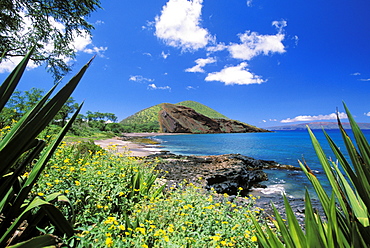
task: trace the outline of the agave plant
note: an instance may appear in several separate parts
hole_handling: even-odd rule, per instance
[[[319,214],[315,212],[312,206],[310,197],[306,189],[305,200],[305,231],[302,230],[292,210],[286,197],[284,196],[285,207],[288,225],[285,224],[281,216],[273,205],[273,208],[276,220],[274,222],[277,233],[266,226],[261,226],[254,218],[254,222],[258,232],[258,242],[263,247],[370,247],[370,228],[369,224],[370,212],[370,147],[362,132],[345,104],[344,105],[348,117],[355,140],[354,144],[338,119],[338,123],[349,157],[349,161],[344,155],[326,132],[324,132],[328,142],[338,161],[341,166],[342,170],[339,167],[337,163],[328,159],[315,136],[309,128],[308,129],[314,148],[327,177],[332,189],[331,197],[326,192],[317,178],[312,172],[307,165],[300,162],[300,166],[313,186],[322,206],[326,218],[323,220]]]
[[[41,235],[37,228],[51,224],[55,226],[58,235],[70,237],[74,236],[73,221],[73,209],[71,204],[64,195],[57,193],[45,196],[32,196],[30,192],[40,176],[48,161],[70,127],[82,106],[76,112],[54,140],[48,146],[44,140],[40,140],[36,137],[42,132],[68,99],[76,87],[91,62],[90,60],[69,82],[52,97],[51,95],[57,85],[52,88],[40,101],[15,124],[0,142],[0,248],[9,245],[22,241],[13,247],[42,247],[56,244],[56,238],[51,235]],[[33,48],[11,73],[0,87],[0,111],[3,109],[20,80],[32,53]],[[56,207],[55,202],[59,202],[60,207],[65,204],[69,219],[62,213],[61,208]],[[23,175],[27,172],[28,176]]]

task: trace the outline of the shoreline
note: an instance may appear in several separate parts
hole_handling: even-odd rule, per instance
[[[117,152],[122,153],[126,153],[131,156],[138,157],[145,157],[150,155],[155,154],[161,153],[160,145],[145,144],[141,144],[133,142],[129,140],[124,140],[125,137],[130,138],[148,137],[168,135],[184,135],[189,133],[123,133],[121,137],[115,137],[107,139],[101,140],[94,140],[94,144],[101,146],[102,148],[106,148],[114,145],[117,150]]]

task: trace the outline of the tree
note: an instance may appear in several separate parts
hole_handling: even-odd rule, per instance
[[[71,66],[66,62],[75,57],[76,50],[71,44],[74,39],[78,36],[91,35],[91,31],[94,27],[84,19],[100,7],[100,0],[31,0],[1,0],[0,9],[0,60],[15,57],[24,56],[31,47],[37,44],[37,48],[31,58],[34,62],[38,65],[46,61],[46,67],[48,71],[52,73],[56,81],[71,70]]]
[[[77,104],[73,98],[74,97],[70,97],[63,106],[56,116],[55,119],[59,124],[60,126],[64,126],[66,123],[68,119],[68,117],[78,109],[79,105],[78,102]]]
[[[11,124],[13,119],[17,121],[33,106],[41,99],[44,92],[44,90],[36,88],[32,88],[28,91],[24,91],[24,92],[16,90],[12,95],[8,102],[4,108],[2,113],[0,117],[0,128]]]

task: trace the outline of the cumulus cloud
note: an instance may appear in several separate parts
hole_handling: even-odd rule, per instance
[[[81,30],[78,34],[75,30],[73,33],[73,42],[69,45],[76,53],[81,52],[87,53],[89,54],[94,53],[102,57],[104,52],[109,48],[105,47],[98,47],[93,45],[91,37],[86,31]],[[12,57],[3,60],[0,64],[0,73],[11,72],[15,67],[22,59],[22,57]],[[24,13],[20,12],[19,14],[23,16],[23,20],[24,24],[20,33],[21,35],[25,35],[32,26],[32,22],[30,18],[26,17]],[[59,22],[52,18],[49,18],[49,23],[61,32],[64,32],[65,28],[63,24]],[[51,53],[54,47],[53,41],[48,42],[50,43],[44,44],[44,48],[41,52],[46,55]],[[34,62],[30,61],[27,66],[27,70],[33,69],[39,67]],[[66,63],[68,63],[73,59],[63,56],[58,57]]]
[[[248,7],[251,7],[252,6],[252,2],[254,1],[250,0],[247,0],[246,3]]]
[[[213,41],[214,37],[209,34],[208,30],[200,26],[201,18],[201,12],[203,0],[169,0],[162,10],[161,15],[155,17],[155,34],[158,38],[163,40],[166,44],[173,47],[180,48],[185,51],[193,51],[207,46],[209,42]]]
[[[141,75],[133,75],[135,76],[130,76],[129,80],[132,81],[141,83],[144,82],[152,82],[155,80],[153,79],[146,78]]]
[[[330,113],[332,114],[324,115],[318,115],[314,116],[308,115],[303,115],[292,118],[288,118],[281,121],[281,123],[287,123],[305,121],[310,121],[329,120],[333,120],[337,119],[337,114],[335,113]],[[348,118],[346,114],[347,113],[341,112],[339,114],[339,118],[342,119],[346,119]]]
[[[245,62],[243,62],[239,64],[240,65],[226,67],[219,72],[217,72],[209,73],[205,79],[205,81],[219,81],[225,83],[225,85],[232,85],[236,84],[239,85],[260,84],[266,81],[261,78],[261,77],[250,72],[247,67],[249,65]]]
[[[365,116],[370,116],[370,112],[366,112],[368,113],[364,113]]]
[[[247,31],[244,33],[238,35],[241,42],[240,44],[232,44],[227,48],[233,58],[245,60],[249,60],[256,56],[261,54],[268,55],[272,53],[285,53],[285,45],[281,42],[285,39],[285,35],[279,32],[278,34],[274,35],[261,35],[255,32]]]
[[[207,65],[207,64],[214,63],[217,61],[216,59],[212,57],[205,58],[207,59],[200,58],[195,61],[196,63],[196,65],[190,68],[184,70],[187,72],[199,72],[203,73],[205,72],[203,68],[203,67]]]
[[[171,90],[171,87],[167,86],[159,87],[154,84],[149,84],[148,87],[148,89],[157,90]]]

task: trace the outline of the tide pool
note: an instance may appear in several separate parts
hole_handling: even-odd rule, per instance
[[[298,160],[302,161],[306,161],[307,165],[311,168],[322,183],[326,186],[327,179],[316,156],[308,132],[303,129],[298,131],[279,131],[271,133],[245,133],[223,134],[196,134],[182,135],[160,136],[154,137],[162,143],[163,150],[167,150],[173,153],[183,155],[216,155],[236,153],[262,160],[272,160],[282,164],[287,164],[299,167]],[[269,177],[269,181],[263,183],[269,187],[261,192],[267,194],[274,194],[284,192],[288,195],[295,197],[302,197],[304,193],[305,187],[311,188],[310,182],[306,178],[304,174],[300,171],[270,170],[265,170]],[[327,156],[335,161],[334,157],[323,133],[320,129],[313,131],[319,141]],[[339,130],[328,130],[327,132],[344,153],[345,146],[342,140]],[[370,131],[365,129],[364,133],[368,140],[370,136]]]

